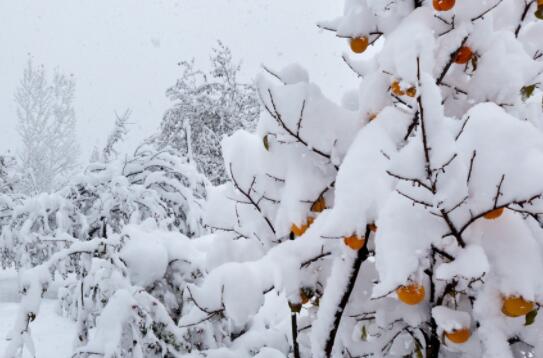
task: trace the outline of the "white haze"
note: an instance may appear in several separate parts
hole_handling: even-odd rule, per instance
[[[125,149],[129,149],[156,129],[163,113],[169,104],[164,92],[175,80],[179,72],[177,64],[180,60],[194,58],[203,66],[207,66],[210,51],[219,39],[231,48],[236,59],[243,59],[243,75],[248,82],[257,74],[261,62],[276,68],[292,62],[302,62],[308,69],[314,81],[320,83],[330,97],[338,99],[345,90],[356,86],[355,78],[341,60],[341,53],[346,50],[346,42],[327,32],[319,31],[314,24],[319,20],[333,18],[341,12],[341,2],[332,0],[194,0],[171,1],[151,0],[41,0],[1,0],[0,8],[0,152],[17,148],[19,141],[16,129],[16,110],[13,99],[14,91],[30,53],[36,63],[44,63],[50,70],[57,68],[76,77],[76,108],[78,119],[78,131],[85,161],[94,146],[102,144],[113,123],[114,111],[121,112],[130,107],[133,112],[131,131]]]

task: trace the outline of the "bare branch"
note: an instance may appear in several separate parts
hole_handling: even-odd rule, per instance
[[[244,191],[240,186],[236,179],[232,169],[232,163],[229,163],[230,176],[235,187],[251,204],[261,215],[274,235],[276,234],[276,231],[268,217],[264,214],[258,203],[253,199],[249,192]]]
[[[397,193],[413,202],[413,205],[417,204],[422,206],[425,208],[432,208],[433,206],[433,204],[417,199],[414,198],[404,193],[399,190],[396,190]]]
[[[354,288],[362,263],[368,258],[369,254],[367,246],[368,242],[367,238],[369,238],[371,233],[370,226],[366,224],[365,239],[364,247],[359,250],[355,259],[353,262],[352,267],[347,285],[344,290],[342,297],[336,309],[334,316],[334,321],[325,343],[325,358],[332,358],[332,352],[335,342],[336,337],[341,320]]]
[[[469,115],[463,123],[459,132],[455,138],[455,141],[459,141],[458,140],[463,133],[465,128],[467,124],[470,119],[470,117]]]
[[[473,169],[474,163],[475,158],[477,153],[475,149],[473,152],[473,153],[472,157],[471,157],[469,169],[467,179],[467,183],[471,182],[470,181]]]
[[[405,181],[411,182],[416,186],[422,187],[432,192],[432,188],[427,184],[422,181],[421,179],[405,177],[398,174],[393,173],[387,169],[386,173],[391,176],[397,179]]]
[[[499,0],[496,4],[491,7],[479,15],[471,19],[471,22],[474,22],[480,19],[482,19],[490,12],[499,6],[503,1],[504,0]]]
[[[432,171],[437,172],[441,171],[441,172],[445,173],[445,168],[453,162],[457,157],[457,153],[454,153],[452,157],[440,167],[438,168],[432,169]]]
[[[322,252],[319,255],[305,261],[300,265],[300,268],[304,268],[308,267],[313,263],[321,259],[331,255],[331,252]]]
[[[494,198],[494,208],[496,208],[498,203],[499,197],[502,196],[503,196],[503,194],[501,190],[505,177],[505,174],[503,174],[498,185],[497,184],[497,189],[496,194]]]
[[[286,84],[277,73],[273,71],[269,68],[263,64],[261,64],[261,66],[265,72],[266,72],[272,76],[273,77],[280,81],[283,85],[287,85]]]
[[[304,112],[306,104],[306,103],[305,99],[302,103],[301,111],[300,112],[300,116],[297,125],[297,129],[296,134],[299,138],[303,119],[304,117]]]
[[[299,142],[315,153],[331,161],[331,155],[324,152],[320,150],[310,146],[306,141],[297,134],[292,131],[285,123],[282,118],[282,115],[278,112],[273,95],[270,88],[268,91],[274,114],[272,114],[271,110],[265,105],[264,105],[266,109],[270,114],[278,123],[290,136],[294,138]],[[338,167],[334,165],[337,169]]]
[[[525,6],[519,23],[515,31],[515,37],[519,37],[518,36],[522,27],[523,23],[527,16],[529,10],[532,5],[536,3],[536,0],[531,0],[528,2],[525,0],[524,0]]]
[[[411,123],[410,126],[409,126],[405,136],[404,137],[404,141],[408,141],[406,140],[412,135],[410,134],[414,131],[418,124],[419,120],[419,111],[417,110],[414,115]]]
[[[450,58],[449,60],[443,69],[441,73],[436,82],[437,85],[441,85],[447,73],[454,62],[459,50],[464,46],[468,39],[468,36],[465,36],[460,45],[455,51],[450,54]]]

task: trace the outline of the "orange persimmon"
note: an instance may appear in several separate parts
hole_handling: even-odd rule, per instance
[[[298,225],[292,224],[291,229],[292,233],[296,236],[298,237],[303,235],[305,232],[313,222],[314,220],[312,217],[308,217],[306,223],[300,226],[301,227],[296,226]]]
[[[510,296],[505,298],[504,299],[502,305],[502,313],[509,317],[518,317],[523,316],[527,314],[533,310],[535,306],[534,302],[526,300],[519,296]]]
[[[491,211],[485,214],[484,213],[484,218],[489,220],[493,220],[498,218],[503,214],[504,210],[504,208],[503,207]]]
[[[433,6],[436,11],[448,11],[452,9],[455,5],[455,0],[433,0]]]
[[[411,283],[400,287],[395,290],[399,300],[406,304],[411,305],[416,305],[420,303],[424,300],[425,294],[425,290],[423,286],[417,283]]]
[[[356,38],[352,38],[350,41],[350,47],[353,52],[359,54],[364,52],[367,48],[369,44],[369,41],[367,37],[358,37]]]
[[[471,331],[467,328],[462,328],[464,329],[454,330],[450,332],[445,332],[445,337],[446,335],[447,339],[454,343],[459,344],[460,344],[464,343],[468,341],[471,335]]]
[[[469,62],[473,56],[473,52],[471,48],[467,46],[461,46],[456,53],[456,55],[454,61],[457,64],[465,64]]]
[[[347,246],[356,251],[360,250],[364,245],[366,240],[355,235],[350,235],[352,236],[346,237],[344,238],[344,242]]]

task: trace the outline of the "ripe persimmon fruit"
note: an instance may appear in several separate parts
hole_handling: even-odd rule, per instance
[[[401,88],[399,81],[393,81],[391,85],[391,91],[394,95],[399,96],[403,96],[405,93]]]
[[[511,296],[504,298],[502,305],[502,313],[509,317],[517,317],[524,316],[533,310],[535,306],[534,302],[526,300],[520,296]]]
[[[452,9],[455,5],[455,0],[433,0],[433,6],[436,11],[448,11]]]
[[[464,329],[454,330],[450,332],[445,332],[445,337],[446,335],[447,339],[454,343],[459,344],[460,344],[464,343],[468,341],[471,335],[471,331],[467,328],[462,328]]]
[[[489,220],[493,220],[499,218],[503,213],[505,208],[502,207],[491,211],[485,214],[484,213],[484,218]]]
[[[350,41],[350,46],[352,51],[355,53],[359,54],[364,52],[367,48],[369,44],[369,41],[367,37],[355,37],[357,38],[352,38]]]
[[[352,236],[346,237],[344,239],[344,243],[353,250],[357,251],[364,247],[365,241],[366,240],[355,235],[350,235]]]
[[[299,227],[297,225],[293,224],[291,226],[291,230],[294,235],[298,237],[303,235],[305,232],[313,222],[315,220],[311,217],[308,217],[306,223]]]
[[[471,48],[467,46],[461,46],[456,53],[456,55],[454,61],[457,64],[465,64],[469,62],[473,56],[473,52]]]
[[[310,211],[319,213],[326,209],[326,204],[325,200],[323,196],[321,196],[312,204],[311,209],[312,210]]]
[[[407,96],[411,97],[415,97],[417,92],[416,87],[412,86],[413,87],[408,88],[405,92]]]
[[[420,303],[424,300],[425,294],[425,290],[423,286],[417,283],[412,283],[402,286],[396,289],[396,293],[399,300],[404,303],[410,305],[416,305]]]

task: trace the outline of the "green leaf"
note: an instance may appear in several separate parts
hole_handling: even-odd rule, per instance
[[[416,353],[416,358],[424,358],[422,351],[422,350],[419,344],[417,342],[416,346],[415,355]]]
[[[525,326],[528,326],[534,323],[535,321],[535,319],[538,313],[538,310],[536,309],[534,309],[525,316]]]
[[[362,341],[366,342],[368,338],[368,333],[366,327],[367,326],[362,326],[361,333],[361,337]]]
[[[267,133],[263,138],[263,143],[266,150],[269,151],[269,147],[270,147],[269,143],[269,139]]]
[[[538,8],[534,14],[536,18],[541,19],[539,20],[543,20],[543,5],[539,5]]]
[[[521,88],[521,90],[522,100],[525,101],[532,96],[536,87],[535,83],[531,85],[528,85]]]

